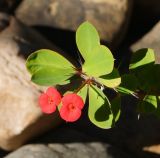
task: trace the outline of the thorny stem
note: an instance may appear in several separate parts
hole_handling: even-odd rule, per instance
[[[96,79],[92,77],[88,77],[85,73],[82,72],[82,69],[76,69],[77,73],[80,77],[84,79],[84,81],[80,86],[80,87],[73,92],[78,93],[87,83],[89,85],[93,83],[94,84],[100,87],[105,87],[111,89],[113,89],[117,94],[118,92],[116,88],[111,88],[107,87],[104,85],[96,81]],[[140,90],[141,91],[139,91],[135,93],[131,93],[132,96],[138,99],[143,100],[145,95],[145,92],[144,92]]]
[[[91,85],[89,84],[94,84],[100,87],[104,87],[103,88],[105,87],[110,89],[112,88],[107,87],[104,85],[98,82],[94,77],[90,77],[86,75],[86,74],[82,72],[82,69],[76,69],[77,73],[77,75],[78,75],[85,80],[80,87],[76,90],[75,91],[76,93],[80,91],[86,84]],[[113,90],[117,92],[114,88]]]
[[[78,93],[85,85],[89,83],[89,80],[85,80],[80,86],[79,88],[74,91],[74,93]]]
[[[78,93],[86,84],[90,85],[93,81],[93,78],[89,77],[84,73],[83,74],[82,69],[76,69],[77,73],[77,75],[79,75],[82,79],[83,77],[84,81],[80,86],[80,87],[73,92]]]

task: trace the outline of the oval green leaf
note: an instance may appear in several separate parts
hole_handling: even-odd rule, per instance
[[[69,61],[59,54],[53,51],[45,49],[41,49],[43,50],[39,50],[29,56],[26,63],[26,66],[28,70],[32,75],[32,76],[31,80],[35,83],[41,85],[49,86],[50,85],[62,84],[66,84],[66,80],[72,76],[75,72],[74,67]]]
[[[46,49],[43,49],[39,50],[31,54],[28,58],[26,64],[26,66],[29,72],[32,74],[37,71],[43,68],[50,69],[58,68],[61,69],[71,69],[73,73],[74,71],[74,67],[68,60],[58,53],[51,50]]]
[[[82,23],[79,27],[76,32],[76,40],[77,46],[81,54],[85,61],[86,60],[87,60],[93,52],[92,51],[95,46],[100,45],[100,39],[97,31],[93,25],[88,22],[83,22],[85,23]]]
[[[112,54],[110,50],[106,47],[102,45],[100,45],[96,47],[92,50],[92,53],[87,59],[82,67],[83,72],[87,74],[88,76],[97,77],[105,75],[111,73],[113,71],[114,63],[114,59]]]
[[[95,86],[93,86],[93,85],[89,87],[89,105],[88,114],[90,121],[98,127],[105,129],[107,129],[111,128],[113,124],[113,120],[114,118],[110,108],[110,104],[108,99],[107,98],[101,90]]]
[[[35,72],[32,76],[31,80],[35,83],[39,85],[48,86],[50,86],[60,84],[66,84],[66,80],[71,76],[73,75],[71,69],[65,69],[65,72],[64,69],[60,69],[56,68],[52,69],[43,68]]]

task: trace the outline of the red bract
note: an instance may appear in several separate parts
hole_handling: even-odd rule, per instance
[[[84,106],[84,103],[81,97],[76,94],[69,94],[65,95],[62,99],[62,106],[60,110],[60,114],[61,118],[68,122],[73,122],[79,119],[81,115],[81,111]]]
[[[53,87],[49,87],[46,92],[46,93],[41,94],[41,96],[39,98],[39,104],[41,108],[42,112],[49,114],[50,114],[56,111],[56,106],[58,106],[60,104],[61,100],[61,96],[59,92],[54,88]]]

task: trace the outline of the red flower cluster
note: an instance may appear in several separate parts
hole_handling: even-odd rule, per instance
[[[46,93],[41,94],[41,96],[39,98],[39,104],[41,108],[42,112],[49,114],[50,114],[56,111],[56,107],[61,103],[62,103],[62,105],[60,109],[60,114],[61,118],[68,122],[73,122],[79,119],[81,115],[81,112],[84,106],[84,103],[81,97],[74,93],[66,94],[62,99],[60,93],[54,88],[53,87],[49,87],[46,92]]]

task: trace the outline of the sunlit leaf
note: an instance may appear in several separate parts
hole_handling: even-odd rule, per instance
[[[84,59],[85,60],[86,60],[91,56],[93,52],[93,48],[98,45],[100,45],[100,39],[97,31],[93,25],[88,22],[85,22],[81,24],[77,30],[76,35],[76,42],[79,50],[81,54]]]
[[[52,68],[50,69],[54,68],[65,69],[63,70],[67,69],[71,69],[74,72],[73,66],[74,67],[68,60],[58,53],[51,50],[44,49],[40,49],[42,50],[39,50],[31,54],[28,58],[26,64],[26,66],[29,72],[32,74],[42,68]]]
[[[64,72],[64,69],[56,69],[58,68],[51,69],[43,68],[35,72],[32,76],[31,80],[35,83],[39,85],[50,86],[50,85],[63,84],[67,84],[65,83],[69,81],[65,81],[72,75],[72,70],[70,69],[66,69]]]
[[[155,55],[153,50],[148,48],[143,48],[145,49],[141,49],[132,54],[131,62],[129,67],[131,70],[145,65],[153,63],[151,64],[154,64],[155,60]]]
[[[88,115],[91,122],[97,126],[101,128],[106,129],[111,128],[113,124],[113,120],[114,118],[110,108],[110,104],[108,99],[107,98],[101,90],[95,86],[90,86],[89,89],[89,104]]]
[[[96,47],[92,50],[92,54],[90,54],[90,55],[86,60],[82,68],[84,73],[85,73],[89,76],[92,76],[97,77],[105,75],[111,73],[113,71],[114,63],[114,59],[112,54],[108,48],[102,45]]]
[[[114,68],[112,72],[111,73],[107,75],[101,76],[98,78],[96,78],[96,80],[107,87],[112,88],[117,87],[121,82],[121,77],[119,75],[118,70]]]
[[[39,50],[29,56],[26,63],[26,66],[28,70],[32,75],[32,81],[40,85],[49,85],[62,84],[66,84],[67,79],[71,77],[75,72],[74,67],[69,61],[59,54],[53,51],[45,49],[41,49],[43,50]]]

